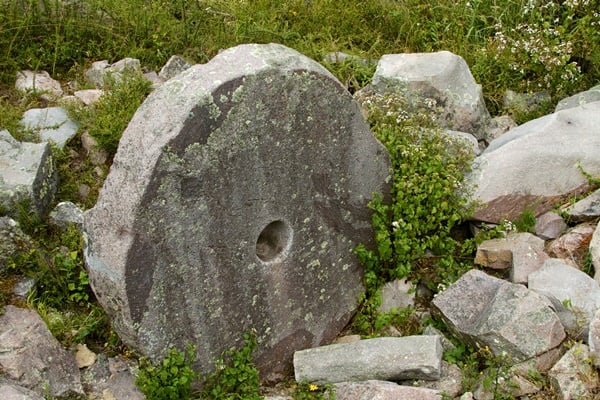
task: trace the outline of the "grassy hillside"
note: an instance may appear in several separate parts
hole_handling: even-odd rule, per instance
[[[327,52],[342,51],[375,59],[386,53],[437,51],[443,49],[457,53],[466,59],[477,81],[483,84],[490,111],[496,113],[504,90],[527,91],[549,90],[555,99],[589,87],[600,81],[600,17],[598,0],[338,0],[127,0],[1,0],[0,8],[0,83],[12,86],[15,71],[22,69],[44,69],[60,80],[72,79],[90,62],[101,59],[115,61],[126,56],[140,59],[148,68],[159,68],[173,54],[183,55],[193,62],[206,62],[221,49],[248,42],[275,42],[285,44],[319,61]],[[341,80],[350,84],[364,82],[366,72],[350,65],[330,66]]]

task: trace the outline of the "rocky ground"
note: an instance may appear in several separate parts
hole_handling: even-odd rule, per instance
[[[471,181],[477,185],[476,197],[486,206],[478,209],[472,230],[484,224],[504,224],[503,219],[517,219],[531,204],[536,218],[529,232],[517,232],[510,223],[505,224],[505,236],[480,243],[475,260],[482,270],[473,270],[431,299],[431,309],[418,311],[421,318],[432,315],[445,322],[451,333],[490,355],[492,376],[481,376],[474,392],[463,393],[461,382],[466,378],[460,368],[441,359],[454,346],[441,332],[429,327],[423,336],[397,337],[392,329],[386,337],[364,340],[354,336],[344,336],[334,345],[299,351],[294,355],[295,379],[320,385],[336,383],[337,399],[442,399],[442,392],[453,398],[469,399],[518,398],[599,398],[600,335],[600,274],[593,273],[600,270],[600,191],[592,191],[583,171],[597,177],[600,173],[598,117],[600,113],[600,90],[596,88],[560,102],[555,113],[516,127],[505,117],[489,118],[475,84],[453,103],[446,101],[441,113],[448,129],[470,135],[468,144],[478,153]],[[39,399],[47,397],[85,396],[92,399],[144,399],[134,383],[136,362],[125,357],[108,357],[80,345],[65,350],[50,333],[42,319],[34,311],[9,305],[0,317],[0,372],[0,399]],[[50,139],[60,147],[77,134],[77,126],[60,107],[27,111],[22,123],[39,134],[41,143],[17,142],[8,131],[0,131],[0,202],[5,210],[26,197],[39,214],[50,212],[49,222],[62,226],[71,222],[82,227],[82,210],[70,202],[48,209],[56,182],[48,166]],[[97,89],[75,91],[45,75],[24,72],[16,84],[21,90],[40,90],[51,101],[74,101],[91,104],[102,95],[102,75],[108,72],[118,74],[125,68],[141,69],[138,62],[128,59],[114,64],[96,63],[86,76]],[[29,240],[9,214],[0,219],[0,268],[4,266],[20,242]],[[391,65],[424,62],[428,69],[440,61],[384,58],[369,90],[376,92],[392,90],[398,70]],[[386,310],[416,305],[414,288],[399,280],[384,286],[382,307]],[[176,57],[158,73],[145,74],[156,87],[190,65]],[[440,94],[462,90],[451,82],[469,75],[465,73],[426,80]],[[81,140],[94,165],[103,166],[107,158],[97,149],[92,137]],[[23,279],[14,286],[16,300],[22,305],[33,282]],[[288,389],[277,389],[266,397],[272,400],[289,399]],[[462,64],[448,53],[437,55],[448,62]],[[544,387],[542,376],[547,376],[552,385]],[[360,102],[366,92],[355,96]]]

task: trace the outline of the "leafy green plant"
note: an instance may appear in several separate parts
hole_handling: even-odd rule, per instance
[[[216,361],[215,366],[215,371],[207,377],[200,398],[208,400],[258,400],[263,398],[259,393],[259,373],[254,364],[252,353],[256,347],[256,336],[250,333],[246,333],[243,337],[245,345],[239,349],[232,349],[226,352],[222,358]]]
[[[525,209],[521,214],[518,219],[514,221],[514,225],[519,232],[527,232],[534,233],[535,231],[536,217],[534,211],[530,209]]]
[[[386,313],[384,313],[378,310],[381,303],[381,294],[379,292],[368,298],[363,294],[359,300],[359,309],[352,322],[352,331],[366,337],[376,337],[388,327],[393,326],[398,332],[404,336],[412,335],[420,333],[422,327],[416,315],[414,307],[409,307],[402,309],[393,309]]]
[[[424,108],[415,114],[408,114],[404,111],[407,106],[406,99],[399,95],[372,99],[369,119],[376,135],[389,151],[393,172],[390,203],[385,202],[383,196],[376,196],[368,205],[373,211],[372,219],[375,236],[376,249],[370,251],[360,244],[356,250],[359,259],[366,267],[365,281],[369,298],[382,283],[399,278],[409,277],[417,281],[424,280],[434,287],[438,284],[455,280],[470,266],[468,259],[473,250],[472,241],[460,242],[453,237],[453,231],[472,210],[468,200],[468,191],[463,185],[464,176],[469,171],[473,154],[466,145],[436,129],[431,116]],[[426,131],[422,126],[431,127]]]
[[[192,384],[199,379],[200,375],[192,368],[192,364],[195,358],[195,350],[194,346],[188,345],[185,352],[172,348],[162,362],[155,364],[151,363],[147,358],[141,358],[140,363],[139,372],[136,378],[136,384],[149,400],[169,400],[188,399],[192,398]]]

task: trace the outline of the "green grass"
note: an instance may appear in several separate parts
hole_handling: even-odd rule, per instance
[[[465,57],[477,81],[482,84],[489,108],[494,113],[500,111],[500,100],[505,90],[526,91],[549,90],[555,99],[600,82],[600,18],[597,1],[561,2],[554,0],[432,0],[369,0],[358,2],[354,0],[251,0],[208,0],[200,2],[193,0],[120,1],[116,0],[83,0],[75,2],[52,0],[5,0],[0,2],[0,79],[5,86],[12,85],[16,71],[21,69],[46,70],[57,79],[70,80],[93,61],[103,59],[113,62],[126,56],[139,58],[146,67],[159,69],[172,54],[181,54],[193,62],[206,62],[221,49],[244,43],[282,43],[318,60],[330,51],[342,51],[374,60],[387,53],[448,50]],[[330,66],[343,82],[365,82],[364,71],[348,72],[347,66]]]

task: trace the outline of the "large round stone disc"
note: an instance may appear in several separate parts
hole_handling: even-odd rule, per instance
[[[390,168],[386,151],[368,129],[355,102],[334,77],[319,64],[282,45],[243,45],[224,51],[207,64],[194,66],[154,91],[140,107],[125,132],[96,206],[85,214],[86,262],[94,291],[112,319],[116,331],[126,344],[148,356],[161,357],[169,347],[195,344],[198,366],[206,372],[225,349],[239,345],[244,332],[255,331],[259,345],[254,359],[265,378],[274,378],[290,365],[293,351],[325,343],[336,336],[353,315],[362,287],[363,271],[352,251],[359,242],[371,242],[370,213],[366,205],[373,192],[385,192]]]

